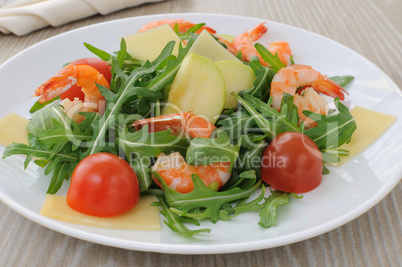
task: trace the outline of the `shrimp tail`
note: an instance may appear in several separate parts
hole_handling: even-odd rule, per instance
[[[82,64],[77,65],[69,65],[60,70],[57,74],[45,82],[35,90],[34,96],[40,96],[39,103],[44,103],[65,92],[74,85],[81,87],[81,91],[85,94],[83,105],[84,106],[79,108],[81,112],[91,111],[103,113],[106,103],[105,99],[99,90],[97,84],[101,85],[109,89],[109,85],[105,77],[94,68],[88,65]],[[77,105],[78,110],[78,102],[73,101],[73,105]]]
[[[250,61],[253,56],[255,56],[259,57],[261,63],[265,66],[268,65],[262,59],[254,47],[254,42],[258,40],[262,35],[266,33],[268,29],[265,25],[264,27],[265,22],[264,22],[257,25],[243,33],[235,37],[232,43],[234,49],[238,51],[241,51],[243,58],[243,60]]]
[[[35,94],[33,96],[39,97],[39,103],[43,103],[61,94],[66,91],[70,88],[77,83],[77,69],[70,65],[60,70],[60,71],[54,76],[45,82],[35,90]]]
[[[254,42],[261,38],[261,36],[265,34],[267,31],[268,30],[266,26],[264,26],[265,22],[263,22],[248,30],[247,32],[249,36]]]
[[[172,28],[174,28],[176,24],[177,24],[179,31],[179,32],[183,33],[188,31],[191,28],[196,25],[196,24],[190,21],[183,19],[166,19],[164,20],[154,21],[146,24],[142,26],[138,32],[141,32],[157,27],[167,24]],[[204,26],[200,27],[196,32],[197,34],[204,30],[206,30],[211,34],[215,34],[216,32],[215,30],[211,28],[204,25]]]
[[[348,94],[346,90],[325,76],[322,76],[322,78],[317,80],[310,85],[315,89],[315,90],[332,97],[334,98],[339,97],[340,100],[344,100],[345,96],[344,95],[345,93]]]
[[[191,28],[197,24],[195,24],[187,21],[182,24],[184,25],[179,26],[179,31],[182,32],[186,32]],[[217,32],[213,29],[205,25],[201,27],[194,33],[198,34],[202,32],[204,30],[208,31],[208,32],[213,35]]]

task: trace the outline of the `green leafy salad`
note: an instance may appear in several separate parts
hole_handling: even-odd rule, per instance
[[[199,36],[195,31],[205,24],[199,24],[184,33],[176,31],[185,44],[180,44],[177,56],[172,53],[175,42],[169,42],[154,61],[142,61],[132,57],[127,51],[126,41],[122,39],[119,51],[110,53],[85,43],[85,47],[111,66],[111,77],[110,88],[97,84],[98,89],[106,101],[104,112],[82,112],[83,120],[78,123],[67,115],[58,97],[43,103],[37,102],[31,109],[32,117],[27,127],[29,145],[14,143],[6,147],[3,158],[18,154],[26,155],[25,168],[32,161],[44,169],[44,174],[49,177],[48,194],[56,194],[64,182],[70,180],[78,164],[90,155],[104,152],[116,155],[125,160],[135,172],[141,195],[156,195],[158,200],[154,205],[158,206],[166,224],[174,231],[185,236],[207,232],[211,229],[198,228],[191,225],[199,226],[201,221],[208,220],[214,223],[220,220],[228,220],[242,213],[259,213],[260,221],[255,223],[267,228],[276,225],[276,215],[278,207],[303,197],[300,193],[279,190],[266,182],[261,167],[265,151],[276,137],[284,133],[293,132],[301,133],[314,141],[320,152],[320,175],[330,173],[323,163],[337,163],[341,155],[347,155],[348,151],[338,149],[343,144],[349,142],[357,126],[347,107],[336,98],[327,114],[321,114],[306,110],[302,112],[316,123],[315,127],[307,128],[300,118],[294,95],[284,94],[279,109],[273,108],[270,93],[272,80],[280,70],[286,68],[277,55],[273,55],[264,45],[256,44],[255,49],[268,66],[263,66],[257,56],[241,63],[251,68],[255,76],[253,86],[231,94],[238,102],[236,107],[223,110],[214,124],[216,128],[210,138],[192,137],[175,134],[172,129],[150,132],[150,124],[140,128],[131,127],[134,121],[160,116],[169,94],[170,88],[190,49]],[[179,151],[187,164],[195,166],[229,162],[230,179],[218,190],[215,184],[205,185],[200,175],[191,174],[194,190],[188,193],[180,193],[172,189],[158,172],[151,168],[161,153],[168,155]],[[338,76],[330,78],[343,88],[354,78],[350,76]],[[242,58],[241,51],[236,57]]]

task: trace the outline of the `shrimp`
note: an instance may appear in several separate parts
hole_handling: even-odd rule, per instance
[[[342,100],[344,100],[344,93],[348,94],[344,89],[311,67],[309,66],[296,64],[280,70],[274,76],[272,81],[270,94],[272,98],[272,107],[279,111],[284,92],[294,96],[294,103],[298,108],[298,113],[300,120],[304,122],[307,128],[310,128],[316,126],[315,122],[303,114],[303,110],[308,110],[325,115],[328,111],[326,100],[322,96],[317,93],[318,92],[334,97],[338,97]],[[302,88],[301,92],[298,93],[298,88]]]
[[[229,162],[215,163],[208,165],[200,165],[196,166],[188,165],[179,152],[175,152],[168,155],[161,153],[152,167],[152,170],[158,173],[161,177],[171,189],[181,193],[188,193],[194,190],[194,185],[191,178],[191,174],[197,174],[206,186],[215,188],[216,185],[217,189],[221,187],[228,181],[231,175],[229,172],[230,164]],[[160,186],[160,183],[153,177],[154,181]]]
[[[278,54],[278,56],[282,63],[283,63],[287,66],[291,65],[290,58],[291,60],[292,53],[290,47],[288,43],[284,41],[275,41],[270,43],[268,49],[273,55]]]
[[[196,25],[196,24],[190,21],[183,19],[166,19],[164,20],[154,21],[146,24],[142,26],[138,32],[141,32],[167,24],[173,29],[177,23],[179,31],[181,33],[187,32],[190,28],[191,28]],[[203,26],[196,31],[197,34],[204,30],[207,30],[210,34],[214,34],[217,32],[211,28],[206,26]]]
[[[177,113],[169,114],[151,118],[138,120],[132,123],[131,127],[132,126],[140,129],[146,125],[149,125],[149,132],[157,132],[166,130],[171,129],[173,133],[180,133],[184,130],[184,133],[189,135],[193,138],[197,137],[208,138],[212,135],[213,131],[216,129],[215,125],[211,123],[208,119],[194,114],[190,112],[186,113]]]
[[[253,56],[256,56],[260,58],[260,62],[262,59],[256,50],[253,45],[255,41],[257,41],[261,36],[267,32],[267,28],[264,26],[265,22],[259,24],[243,33],[235,37],[232,42],[233,47],[238,51],[241,51],[243,58],[243,60],[250,61]],[[267,65],[264,61],[263,64]]]
[[[266,23],[261,23],[239,35],[235,37],[232,43],[233,48],[237,51],[241,51],[243,58],[241,60],[250,61],[253,56],[257,56],[263,66],[269,66],[261,57],[257,51],[254,46],[254,42],[261,38],[267,31],[267,27],[263,25]],[[289,44],[284,41],[271,42],[268,49],[273,55],[278,54],[279,59],[286,65],[290,65],[291,50]]]
[[[105,100],[97,87],[96,83],[109,88],[109,84],[102,74],[101,74],[94,68],[88,65],[68,65],[62,69],[55,75],[36,89],[34,96],[39,96],[39,103],[43,103],[50,100],[66,91],[74,85],[76,84],[81,87],[85,97],[83,103],[80,101],[73,101],[74,105],[82,104],[84,105],[77,112],[93,111],[102,112],[105,107]],[[70,106],[70,103],[66,104]]]

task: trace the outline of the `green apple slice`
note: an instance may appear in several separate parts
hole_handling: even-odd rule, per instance
[[[185,57],[179,70],[171,86],[168,97],[168,100],[161,113],[166,114],[191,111],[195,114],[204,116],[209,119],[212,123],[216,122],[223,109],[225,102],[226,92],[224,79],[218,67],[210,60],[202,56],[192,53],[190,53]]]
[[[127,52],[134,58],[144,61],[148,60],[152,61],[157,58],[167,43],[171,41],[175,41],[175,45],[172,54],[177,56],[178,52],[179,44],[181,41],[177,34],[173,30],[169,25],[164,25],[142,32],[133,34],[129,36],[124,37],[127,47]]]
[[[235,36],[224,34],[216,34],[216,36],[220,37],[227,40],[228,42],[232,43],[235,37]]]
[[[196,40],[193,44],[189,51],[190,52],[203,56],[215,62],[223,60],[229,60],[236,61],[240,62],[241,61],[237,58],[221,45],[212,35],[207,32],[209,31],[203,30],[199,35]]]
[[[254,82],[256,78],[253,71],[250,67],[243,64],[244,63],[228,60],[222,60],[224,61],[219,61],[215,63],[220,70],[224,78],[226,87],[226,98],[224,107],[225,109],[234,108],[237,104],[237,100],[231,95],[231,91],[237,93],[242,90],[252,88]]]

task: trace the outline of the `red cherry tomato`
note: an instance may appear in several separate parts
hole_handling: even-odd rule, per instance
[[[91,66],[96,69],[99,73],[103,74],[103,75],[110,85],[110,83],[112,74],[111,73],[111,66],[108,65],[108,63],[101,59],[97,58],[83,58],[85,59],[80,59],[72,62],[69,64],[74,65],[76,65],[83,64]],[[64,93],[60,94],[60,98],[62,99],[69,98],[73,102],[74,98],[78,98],[82,101],[84,101],[84,93],[80,90],[82,89],[78,85],[74,85]]]
[[[132,209],[138,202],[140,198],[139,182],[135,173],[127,161],[117,156],[109,153],[101,153],[93,154],[85,158],[77,165],[72,174],[70,187],[67,194],[67,203],[71,208],[84,214],[102,217],[107,217],[119,215]]]
[[[270,185],[274,189],[286,192],[303,193],[309,192],[315,188],[321,183],[323,166],[322,157],[321,153],[317,146],[310,138],[303,134],[296,132],[286,132],[276,136],[265,150],[263,154],[261,170],[261,179]]]

